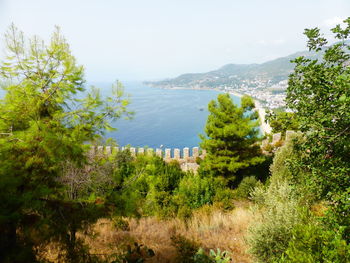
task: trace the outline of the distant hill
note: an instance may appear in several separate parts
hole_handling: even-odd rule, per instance
[[[289,61],[301,56],[312,58],[321,58],[321,54],[307,51],[303,51],[292,54],[288,56],[279,58],[260,64],[228,64],[216,70],[204,73],[190,73],[184,74],[172,79],[168,79],[160,81],[149,82],[145,82],[146,85],[165,88],[173,88],[177,87],[186,88],[218,88],[229,87],[238,88],[243,86],[241,85],[258,85],[263,88],[267,88],[274,87],[274,85],[286,80],[295,66]]]

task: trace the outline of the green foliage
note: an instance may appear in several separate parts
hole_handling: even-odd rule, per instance
[[[346,243],[346,241],[342,239],[342,233],[330,230],[326,230],[318,224],[310,224],[308,225],[299,225],[295,226],[292,232],[293,237],[290,241],[287,249],[279,262],[290,263],[305,263],[322,262],[343,263],[350,262],[350,245]]]
[[[186,173],[182,172],[182,171],[178,162],[172,162],[168,164],[167,164],[162,160],[157,159],[158,161],[157,165],[156,165],[149,171],[151,176],[155,176],[153,177],[149,177],[149,182],[151,183],[155,190],[160,191],[164,191],[172,193],[177,187],[182,179]]]
[[[349,153],[350,137],[350,69],[349,65],[350,55],[350,47],[348,41],[350,37],[350,17],[344,21],[346,27],[342,29],[339,25],[332,29],[335,38],[341,41],[326,48],[327,40],[322,37],[318,28],[304,30],[308,40],[308,46],[311,51],[324,52],[322,61],[314,60],[301,57],[294,60],[295,66],[294,72],[290,75],[287,93],[287,106],[294,110],[300,123],[300,128],[305,137],[305,141],[296,147],[302,157],[294,165],[309,172],[311,184],[315,187],[314,192],[330,202],[333,206],[330,220],[334,227],[345,226],[344,237],[350,242],[350,208],[349,204],[350,192],[350,182],[349,178],[350,168],[350,157]]]
[[[234,197],[234,191],[228,188],[223,188],[223,186],[216,190],[216,193],[213,200],[215,207],[218,207],[224,210],[231,210],[235,208],[233,201]]]
[[[289,139],[285,141],[284,145],[277,150],[274,157],[272,165],[270,167],[271,176],[269,179],[269,183],[274,184],[280,181],[289,181],[293,186],[295,192],[299,195],[301,204],[309,206],[320,199],[319,195],[313,190],[316,188],[313,181],[310,178],[310,172],[296,165],[303,156],[301,153],[296,150],[296,147],[304,142],[305,139],[303,134],[299,133],[294,133],[296,134],[291,135]]]
[[[288,140],[290,141],[286,141],[284,145],[277,150],[273,159],[273,162],[270,167],[271,177],[272,180],[290,180],[292,179],[292,175],[291,168],[288,163],[291,159],[293,157],[293,153],[295,156],[296,154],[294,151],[294,145],[293,140]]]
[[[77,65],[66,41],[57,29],[53,34],[50,43],[46,45],[36,37],[27,42],[22,34],[12,24],[5,36],[7,47],[7,55],[0,65],[1,82],[6,83],[0,87],[5,91],[5,96],[0,101],[0,197],[2,201],[0,208],[0,232],[5,234],[0,237],[0,261],[6,261],[24,251],[28,251],[28,261],[33,261],[34,253],[32,249],[35,244],[30,233],[32,229],[45,232],[45,225],[52,224],[57,231],[51,232],[51,237],[57,239],[67,246],[67,260],[78,262],[74,255],[78,244],[74,233],[96,219],[91,211],[96,209],[95,214],[99,215],[99,207],[93,204],[85,205],[79,213],[76,206],[77,196],[86,196],[84,191],[63,192],[61,178],[66,164],[77,168],[87,162],[84,143],[98,138],[107,129],[112,129],[109,123],[127,113],[128,100],[122,98],[123,88],[119,82],[112,86],[113,95],[103,100],[98,90],[93,88],[85,97],[80,96],[84,90],[84,67]],[[60,215],[64,210],[73,221],[67,224]],[[49,237],[41,232],[42,240]],[[62,239],[65,234],[71,238]],[[82,218],[85,214],[89,218]]]
[[[214,262],[219,263],[226,263],[231,261],[231,258],[227,255],[230,254],[226,251],[221,251],[219,248],[215,251],[211,249],[209,253],[209,255],[213,260]]]
[[[146,167],[145,173],[147,177],[146,181],[148,185],[149,190],[147,193],[145,202],[144,211],[147,215],[157,215],[161,217],[176,216],[178,207],[174,201],[173,197],[178,186],[181,180],[185,175],[177,162],[172,162],[168,164],[164,162],[161,158],[157,157],[151,157],[153,161],[149,164]]]
[[[250,176],[243,178],[243,179],[237,188],[234,193],[235,197],[242,198],[246,198],[250,197],[250,193],[254,190],[255,187],[261,184],[254,176]]]
[[[109,160],[115,164],[114,174],[113,176],[115,181],[120,185],[124,183],[124,181],[135,173],[135,166],[132,162],[134,159],[131,154],[129,150],[124,150],[126,151],[119,151],[114,155],[116,156],[110,156],[111,160]]]
[[[253,110],[255,106],[253,100],[246,96],[242,97],[241,103],[241,107],[236,106],[228,94],[220,94],[216,101],[211,101],[208,106],[209,114],[205,129],[206,136],[201,135],[201,147],[207,151],[206,158],[200,163],[200,169],[202,172],[216,176],[222,176],[229,179],[230,181],[234,181],[237,172],[242,169],[262,163],[264,159],[261,154],[260,147],[255,143],[260,140],[259,133],[259,124],[258,113]]]
[[[192,209],[186,205],[182,205],[178,207],[178,211],[177,214],[178,218],[183,219],[181,220],[186,220],[190,218],[192,215]]]
[[[177,189],[175,198],[177,199],[181,206],[185,205],[193,209],[198,208],[206,204],[212,204],[217,193],[225,188],[225,184],[222,179],[217,178],[209,177],[198,175],[188,174],[181,180],[178,189]]]
[[[349,229],[350,225],[349,204],[349,193],[350,187],[348,177],[350,170],[348,148],[350,140],[349,128],[350,124],[348,95],[349,90],[349,72],[350,48],[345,40],[349,38],[350,30],[350,18],[345,21],[347,27],[343,30],[338,26],[332,30],[340,42],[329,47],[324,47],[327,43],[317,28],[304,31],[308,38],[308,47],[316,52],[324,53],[322,61],[314,60],[301,57],[294,60],[296,65],[294,71],[290,76],[287,94],[287,101],[288,107],[294,110],[302,134],[289,141],[277,151],[271,169],[272,175],[267,186],[254,189],[253,195],[254,200],[259,204],[262,212],[260,223],[254,223],[251,227],[248,242],[250,246],[250,251],[259,262],[349,262]],[[325,199],[330,207],[322,221],[312,216],[308,207],[317,199]]]
[[[266,188],[264,187],[256,187],[251,196],[261,209],[262,213],[258,213],[257,217],[249,229],[248,242],[250,248],[249,252],[256,258],[258,262],[265,262],[263,263],[273,262],[281,257],[281,255],[285,252],[292,237],[292,229],[297,225],[303,223],[304,213],[300,205],[299,197],[296,193],[291,185],[287,181],[283,180],[284,181],[277,181]]]
[[[208,256],[202,248],[200,248],[197,252],[194,257],[194,262],[197,263],[226,263],[231,261],[231,258],[227,255],[230,254],[226,251],[221,252],[220,248],[219,250],[218,248],[216,252],[215,251],[211,249],[209,252],[209,254]]]
[[[297,131],[299,128],[299,123],[297,119],[297,115],[295,113],[291,112],[277,111],[275,112],[271,111],[267,111],[266,117],[265,121],[268,122],[272,129],[273,134],[274,133],[282,133],[282,135],[285,135],[286,131],[289,130]]]
[[[214,202],[219,206],[225,209],[232,209],[232,191],[226,187],[226,181],[222,178],[215,178],[211,176],[198,175],[183,172],[180,167],[178,162],[173,162],[167,163],[161,158],[151,155],[139,155],[134,158],[127,151],[124,153],[119,153],[114,156],[107,158],[103,158],[98,161],[99,167],[107,166],[109,173],[103,173],[109,183],[104,186],[105,197],[110,209],[114,215],[125,216],[157,216],[164,218],[176,216],[185,219],[191,216],[192,212],[191,210]],[[102,192],[101,188],[98,192]]]

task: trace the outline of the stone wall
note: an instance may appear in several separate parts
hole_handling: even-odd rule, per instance
[[[149,155],[154,155],[158,156],[162,158],[167,162],[174,160],[178,161],[182,170],[185,171],[193,171],[195,174],[199,166],[196,162],[197,157],[203,159],[206,153],[205,150],[200,150],[199,147],[194,147],[191,149],[187,147],[181,149],[177,148],[171,149],[173,148],[167,148],[163,149],[159,148],[154,149],[152,148],[148,148],[122,147],[99,146],[91,146],[90,153],[91,156],[98,155],[104,155],[106,156],[114,154],[117,152],[122,151],[129,150],[132,156],[144,154]]]
[[[195,162],[197,157],[204,158],[205,154],[205,150],[200,150],[199,147],[193,147],[190,151],[190,148],[186,147],[182,149],[177,148],[171,149],[173,148],[167,148],[163,149],[159,148],[154,149],[152,148],[147,148],[123,147],[99,146],[91,146],[90,154],[95,155],[97,154],[110,155],[120,151],[130,150],[132,156],[140,155],[141,154],[154,155],[158,156],[162,158],[166,161],[176,160],[181,162],[182,161],[190,162],[191,161]]]
[[[196,172],[198,168],[196,161],[198,157],[202,159],[204,158],[206,154],[205,150],[202,150],[198,147],[193,147],[191,150],[188,146],[182,149],[178,148],[164,148],[166,149],[156,148],[157,149],[138,147],[140,148],[132,147],[122,147],[100,146],[91,146],[90,155],[105,155],[107,156],[115,153],[121,151],[129,150],[133,156],[144,154],[149,155],[154,155],[158,156],[162,158],[167,162],[174,160],[178,161],[184,171],[190,170]],[[263,150],[263,153],[267,153],[264,150],[268,145],[280,147],[284,140],[288,140],[296,132],[292,131],[287,131],[284,139],[280,133],[274,134],[272,136],[272,141],[266,139],[262,142],[261,146]]]

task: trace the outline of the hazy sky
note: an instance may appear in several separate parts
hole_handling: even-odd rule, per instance
[[[29,36],[36,34],[47,40],[56,25],[60,27],[79,63],[86,67],[86,78],[91,81],[134,80],[158,79],[177,76],[182,73],[193,72],[203,72],[215,69],[229,63],[259,63],[305,49],[305,38],[302,33],[305,28],[318,26],[327,32],[329,28],[350,15],[350,0],[0,0],[0,13],[1,53],[4,49],[3,34],[12,22]]]

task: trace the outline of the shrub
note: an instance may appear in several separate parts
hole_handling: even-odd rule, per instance
[[[208,256],[202,248],[200,248],[194,257],[194,262],[197,263],[226,263],[231,261],[231,258],[228,256],[228,252],[226,251],[221,252],[220,248],[219,250],[218,248],[216,252],[215,251],[211,249]]]
[[[318,195],[316,190],[318,187],[310,180],[311,176],[310,171],[300,169],[296,164],[304,157],[298,153],[295,148],[303,141],[303,135],[300,133],[295,133],[290,135],[288,139],[285,143],[276,153],[274,157],[272,165],[270,167],[271,176],[270,181],[271,184],[274,184],[279,181],[287,180],[294,185],[294,189],[300,197],[300,202],[305,205],[309,206],[318,199]]]
[[[228,188],[226,188],[221,190],[216,191],[216,193],[214,199],[214,204],[215,206],[224,210],[231,210],[235,208],[234,204],[233,203],[234,192],[230,189]]]
[[[244,178],[243,179],[236,190],[234,192],[235,197],[240,198],[248,198],[255,187],[259,185],[261,183],[253,176],[249,176]]]
[[[293,236],[285,252],[279,262],[282,263],[298,263],[321,262],[343,263],[350,262],[350,244],[347,244],[345,240],[342,239],[342,233],[324,229],[320,226],[316,224],[310,224],[306,225],[299,225],[295,226],[292,232]]]
[[[185,220],[190,218],[192,215],[192,209],[185,205],[186,206],[181,206],[178,210],[177,216],[181,219]]]
[[[196,157],[195,161],[199,166],[201,164],[202,160],[202,158],[200,157]]]
[[[143,178],[148,187],[142,187],[146,192],[143,208],[143,212],[147,215],[156,215],[160,217],[167,217],[176,215],[177,211],[177,205],[173,200],[175,190],[177,189],[180,181],[186,174],[181,169],[178,162],[165,163],[161,158],[155,157],[143,157],[148,159],[139,161],[143,161],[140,166],[142,167],[140,173],[145,174],[139,178]]]
[[[277,150],[277,151],[274,157],[272,165],[270,167],[270,171],[274,179],[282,179],[280,180],[288,179],[288,180],[292,178],[292,174],[290,170],[290,166],[288,165],[288,161],[292,156],[296,154],[293,148],[294,148],[294,138],[297,139],[297,134],[291,136],[292,139],[287,140],[283,146]]]
[[[161,218],[163,218],[172,217],[176,215],[178,206],[177,205],[174,201],[173,196],[170,192],[162,191],[158,191],[153,188],[148,194],[147,197],[146,201],[145,210],[144,211],[146,215],[155,215]]]
[[[254,190],[252,194],[253,200],[257,200],[259,205],[262,205],[263,209],[263,213],[257,215],[256,219],[249,229],[248,242],[249,248],[250,246],[249,252],[256,258],[258,262],[265,262],[263,263],[273,262],[281,257],[281,255],[285,252],[292,237],[292,229],[298,224],[302,223],[302,209],[299,205],[299,199],[292,187],[287,181],[282,181],[271,185],[266,189],[259,187]]]
[[[193,209],[198,208],[206,204],[212,204],[216,193],[224,188],[223,182],[218,178],[208,177],[197,175],[189,174],[181,180],[178,188],[176,194],[176,198],[180,201],[179,206],[186,205]]]
[[[117,216],[140,216],[138,209],[138,204],[141,197],[138,191],[134,191],[132,188],[128,188],[121,191],[114,191],[108,196],[107,201],[108,203],[113,204],[110,206],[111,212],[111,213]]]

